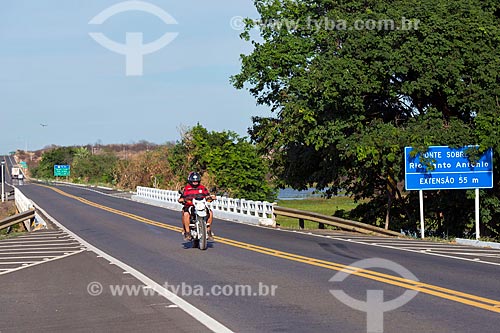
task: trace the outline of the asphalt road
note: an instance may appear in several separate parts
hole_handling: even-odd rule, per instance
[[[215,240],[205,252],[190,248],[181,238],[179,213],[107,195],[83,188],[27,184],[22,187],[22,192],[64,226],[87,242],[152,279],[157,283],[173,290],[183,299],[235,332],[301,332],[308,331],[361,332],[383,330],[387,332],[497,332],[500,321],[500,269],[498,265],[430,255],[318,236],[267,229],[218,220],[214,222]],[[331,294],[330,290],[338,290],[360,301],[352,308]],[[348,268],[360,261],[365,264],[364,270],[356,271]],[[354,273],[344,278],[338,274],[342,268]],[[84,281],[74,280],[75,288],[85,289]],[[249,295],[237,295],[236,290],[242,286]],[[415,296],[404,305],[401,295]],[[44,294],[48,289],[40,287],[37,292]],[[102,277],[103,286],[112,283]],[[14,284],[16,273],[9,274]],[[50,285],[51,277],[47,276],[45,280]],[[410,281],[413,275],[419,282]],[[100,280],[97,271],[94,278]],[[5,282],[0,275],[0,284]]]
[[[88,251],[78,251],[78,253],[49,259],[41,263],[6,274],[0,274],[2,289],[0,319],[0,332],[159,332],[166,331],[191,333],[200,332],[210,332],[202,324],[194,320],[186,313],[157,294],[140,295],[113,295],[110,290],[104,290],[97,296],[91,292],[99,291],[97,283],[103,286],[143,286],[133,276],[126,274],[118,267]],[[9,254],[2,252],[2,263],[6,263],[6,256],[15,255],[16,249]],[[24,253],[23,261],[36,259]],[[38,231],[34,233],[38,236],[45,233]],[[6,241],[0,241],[1,246]],[[44,256],[50,256],[46,251]]]

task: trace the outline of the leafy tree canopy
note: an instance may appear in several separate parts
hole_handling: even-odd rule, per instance
[[[44,178],[54,178],[54,165],[70,165],[77,150],[73,147],[59,147],[47,151],[43,154],[40,162],[38,166],[32,170],[33,177]]]
[[[224,193],[233,197],[251,200],[274,200],[275,192],[266,178],[269,172],[266,160],[261,158],[257,151],[256,147],[244,138],[240,138],[236,133],[230,131],[218,132],[208,132],[202,125],[197,125],[184,134],[183,140],[174,147],[170,160],[173,169],[181,180],[185,180],[190,171],[197,171],[203,173],[205,186],[217,186],[218,192]]]
[[[331,0],[255,0],[260,19],[247,21],[247,26],[241,37],[254,45],[252,54],[241,56],[242,66],[240,73],[232,77],[233,86],[240,89],[247,87],[259,104],[268,105],[273,112],[272,117],[255,117],[250,133],[261,152],[272,155],[271,169],[275,171],[281,186],[289,185],[301,189],[311,186],[329,189],[331,194],[343,189],[358,199],[371,198],[371,204],[361,206],[358,217],[379,220],[385,215],[386,208],[382,204],[389,175],[397,181],[404,180],[403,147],[410,145],[424,151],[429,145],[445,145],[456,146],[479,144],[482,150],[493,147],[495,156],[500,156],[500,3],[496,0],[363,0],[353,1]],[[466,191],[427,192],[427,212],[435,212],[436,229],[448,230],[469,225],[474,213],[464,202],[469,202]],[[495,162],[495,188],[482,192],[483,202],[482,219],[489,233],[498,234],[500,215],[499,165]],[[394,217],[401,222],[397,226],[412,228],[415,224],[415,194],[397,194]],[[457,208],[458,204],[467,209],[468,214]],[[253,36],[256,28],[261,36]]]

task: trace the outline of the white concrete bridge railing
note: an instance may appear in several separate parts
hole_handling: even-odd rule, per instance
[[[275,226],[274,211],[273,204],[265,201],[256,201],[230,198],[221,196],[217,196],[217,200],[212,201],[210,204],[214,213],[214,217],[239,222],[270,226]],[[182,207],[178,202],[179,194],[177,191],[157,189],[146,187],[137,187],[136,195],[132,197],[135,200],[159,205],[171,209],[180,211]]]

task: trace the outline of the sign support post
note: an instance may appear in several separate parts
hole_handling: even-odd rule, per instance
[[[425,235],[424,217],[424,213],[423,194],[423,190],[419,190],[419,194],[420,212],[420,216],[421,234],[421,238],[424,239]]]
[[[475,219],[476,235],[476,239],[479,240],[480,238],[480,227],[479,223],[480,218],[479,201],[479,188],[476,188],[475,191]]]

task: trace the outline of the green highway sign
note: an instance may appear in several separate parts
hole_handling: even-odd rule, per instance
[[[54,165],[54,176],[58,177],[61,176],[69,176],[70,174],[70,165]]]
[[[20,164],[22,168],[26,169],[28,166],[27,167],[27,162],[23,161],[19,162],[19,164]]]

